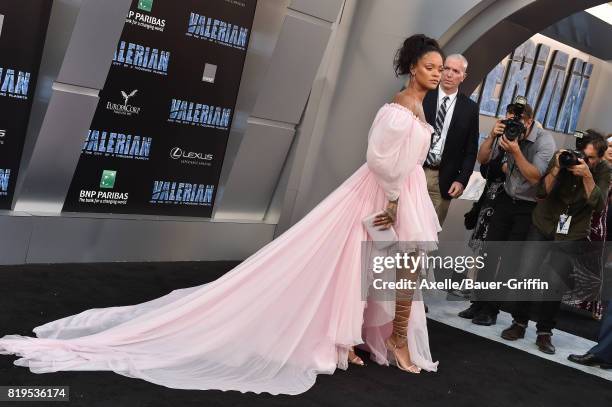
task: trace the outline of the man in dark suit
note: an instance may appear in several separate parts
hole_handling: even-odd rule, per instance
[[[424,166],[428,185],[428,191],[433,203],[441,225],[443,224],[448,212],[451,200],[459,197],[463,192],[473,171],[477,155],[479,134],[479,114],[478,105],[466,96],[457,92],[459,87],[466,77],[467,61],[462,55],[454,54],[446,57],[442,79],[437,90],[428,92],[423,101],[424,112],[427,120],[434,128],[430,149]]]

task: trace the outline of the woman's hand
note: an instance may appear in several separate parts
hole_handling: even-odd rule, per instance
[[[398,201],[389,201],[385,210],[385,212],[376,216],[373,222],[374,226],[381,226],[381,230],[388,229],[393,225],[396,219],[397,215],[397,211]]]

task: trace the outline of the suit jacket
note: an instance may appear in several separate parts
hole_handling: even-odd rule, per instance
[[[466,186],[474,168],[478,149],[479,131],[479,109],[476,103],[463,94],[458,93],[442,155],[439,172],[439,181],[441,194],[444,199],[452,199],[448,192],[452,183],[457,181]],[[427,92],[423,102],[424,112],[428,123],[434,126],[437,111],[438,89]]]

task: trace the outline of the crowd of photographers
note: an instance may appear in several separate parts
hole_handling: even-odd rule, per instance
[[[495,325],[500,308],[512,313],[513,323],[500,334],[506,341],[523,339],[530,318],[536,321],[538,350],[552,355],[556,350],[551,340],[561,302],[593,307],[595,316],[603,314],[602,302],[612,298],[609,283],[612,272],[605,272],[607,231],[610,218],[608,208],[612,162],[612,140],[593,130],[575,133],[575,147],[558,150],[553,137],[534,118],[534,111],[524,96],[518,96],[507,108],[506,117],[497,121],[486,139],[478,147],[479,109],[477,104],[458,90],[467,75],[468,61],[463,55],[453,54],[446,57],[442,77],[438,89],[429,91],[423,100],[423,110],[434,131],[424,167],[428,192],[442,226],[452,200],[461,196],[470,178],[476,159],[480,164],[480,172],[486,179],[484,192],[465,217],[466,228],[473,230],[468,246],[485,259],[484,267],[476,271],[475,279],[484,287],[500,287],[503,282],[512,279],[523,281],[542,280],[548,288],[514,290],[506,289],[483,289],[469,293],[472,300],[471,306],[458,314],[478,325]],[[570,355],[570,361],[607,368],[612,367],[612,306],[608,303],[600,332],[599,345],[583,355]],[[452,278],[465,278],[464,274],[455,274]]]
[[[536,320],[537,337],[536,344],[539,350],[548,354],[555,354],[555,349],[551,337],[562,298],[576,283],[577,258],[580,264],[589,263],[590,274],[582,294],[587,298],[610,298],[609,293],[602,292],[604,286],[606,228],[610,187],[612,160],[612,138],[608,139],[596,131],[575,132],[575,148],[556,150],[554,139],[534,118],[534,110],[520,95],[507,109],[506,119],[498,120],[488,136],[480,146],[477,158],[487,182],[481,198],[466,216],[466,227],[474,230],[469,245],[482,254],[486,253],[485,268],[475,277],[480,282],[501,281],[510,277],[519,279],[538,278],[551,284],[551,288],[545,292],[518,293],[508,296],[508,293],[485,291],[472,293],[472,302],[469,308],[459,313],[460,317],[471,319],[474,324],[488,326],[495,325],[500,308],[512,313],[513,323],[501,332],[502,338],[513,341],[524,338],[530,317]],[[570,355],[570,361],[588,365],[598,365],[604,368],[612,367],[612,309],[609,305],[602,324],[600,344],[583,355]]]

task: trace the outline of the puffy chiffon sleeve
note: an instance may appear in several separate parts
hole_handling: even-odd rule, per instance
[[[399,197],[401,183],[410,172],[416,167],[419,154],[419,149],[414,146],[410,146],[411,135],[418,123],[412,112],[398,105],[387,104],[380,108],[369,131],[367,152],[366,156],[368,167],[376,177],[379,184],[385,192],[388,200],[394,200]]]

